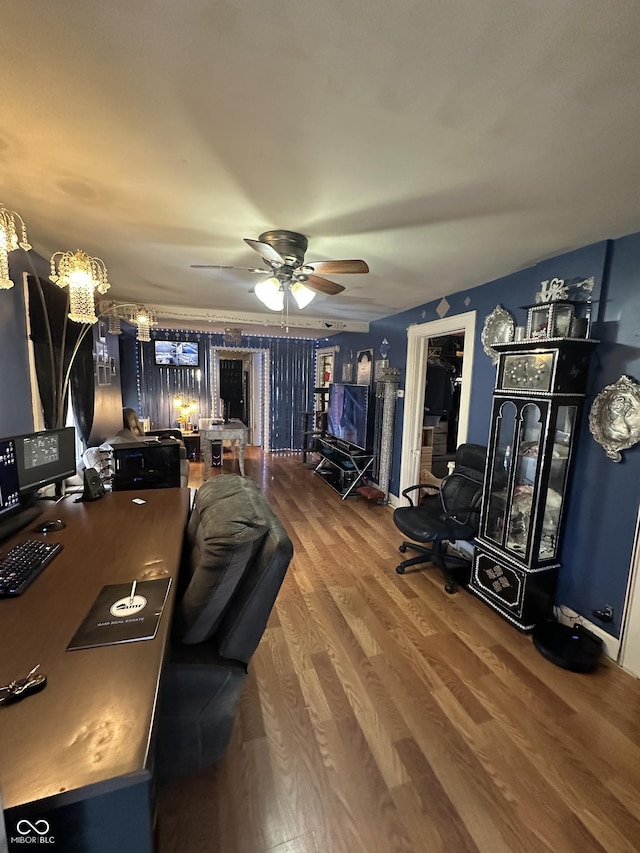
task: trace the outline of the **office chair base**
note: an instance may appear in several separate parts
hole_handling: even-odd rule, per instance
[[[406,541],[399,546],[399,552],[404,553],[409,549],[419,552],[416,556],[401,562],[396,568],[397,574],[404,574],[407,568],[423,563],[430,563],[434,565],[440,570],[446,581],[444,589],[449,594],[454,594],[459,588],[458,582],[453,576],[450,570],[452,564],[457,567],[470,568],[470,561],[462,557],[446,553],[446,543],[437,541],[431,549]]]

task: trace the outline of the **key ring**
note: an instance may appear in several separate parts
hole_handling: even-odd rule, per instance
[[[46,685],[47,679],[46,675],[41,674],[35,675],[41,664],[37,664],[24,678],[15,680],[4,686],[0,687],[0,705],[10,704],[18,701],[26,696],[39,691]]]

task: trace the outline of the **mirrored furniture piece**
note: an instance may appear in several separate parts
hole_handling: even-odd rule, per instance
[[[568,489],[574,444],[584,398],[590,355],[595,341],[583,339],[557,339],[537,342],[530,340],[495,345],[499,358],[493,401],[483,502],[470,585],[470,589],[520,630],[531,630],[537,622],[551,614],[560,559],[562,522]]]
[[[212,459],[211,442],[230,440],[233,444],[235,456],[235,446],[239,447],[238,462],[240,475],[245,477],[244,462],[244,455],[248,439],[248,427],[241,421],[236,418],[223,423],[208,423],[205,428],[200,428],[201,448],[204,464],[204,479],[208,478],[209,470],[212,465]]]

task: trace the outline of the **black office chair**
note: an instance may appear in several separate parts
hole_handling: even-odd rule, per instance
[[[472,541],[478,532],[487,448],[476,444],[461,444],[456,453],[454,470],[442,480],[440,486],[421,484],[409,487],[401,492],[412,505],[398,508],[394,511],[393,519],[398,529],[413,541],[404,541],[398,550],[403,553],[410,549],[418,552],[418,556],[405,560],[397,566],[396,571],[402,575],[408,567],[422,563],[433,563],[439,568],[446,580],[445,589],[450,594],[456,592],[458,581],[452,572],[457,568],[470,569],[470,560],[461,555],[449,553],[447,547],[449,542],[462,541]],[[412,499],[411,492],[417,492],[421,497]]]

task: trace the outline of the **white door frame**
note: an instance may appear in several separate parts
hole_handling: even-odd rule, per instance
[[[270,404],[270,361],[268,348],[233,347],[217,346],[211,348],[211,377],[212,417],[222,417],[222,412],[218,410],[220,379],[220,354],[225,352],[232,353],[249,354],[251,368],[250,372],[251,416],[251,423],[247,425],[249,429],[249,443],[262,447],[265,453],[270,450],[269,420]]]
[[[465,442],[467,438],[470,406],[471,382],[475,345],[476,312],[472,311],[427,323],[410,326],[408,330],[407,358],[400,481],[400,491],[418,482],[422,436],[424,395],[429,339],[449,334],[464,333],[464,352],[457,440],[456,445]]]
[[[636,527],[633,553],[625,603],[625,611],[621,627],[621,640],[619,662],[623,668],[640,679],[640,510],[639,510]]]

